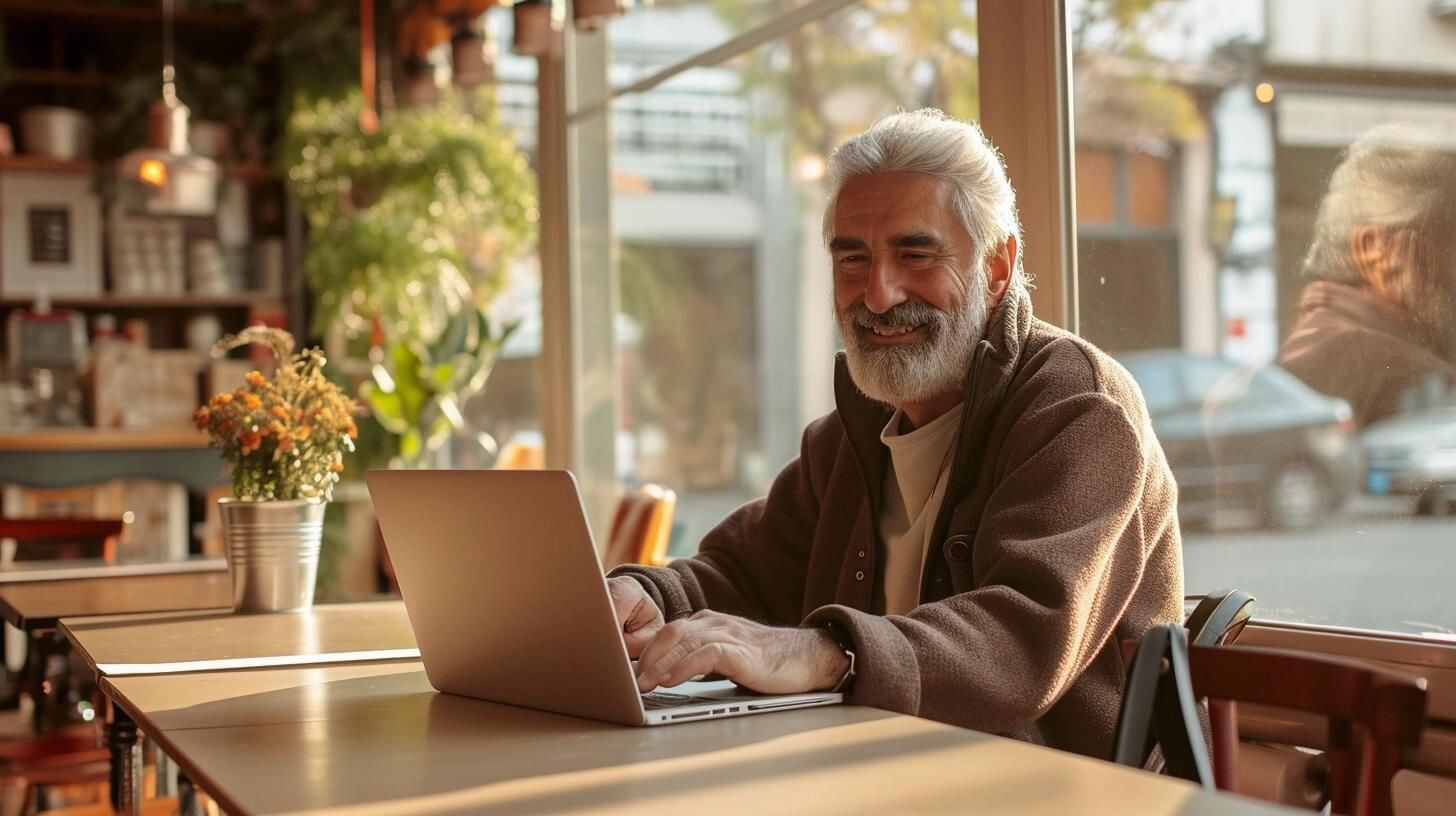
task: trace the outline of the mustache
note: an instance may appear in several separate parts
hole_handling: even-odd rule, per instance
[[[844,310],[842,315],[845,321],[858,328],[871,329],[878,327],[912,327],[928,324],[935,330],[940,329],[947,316],[944,312],[920,300],[909,300],[899,304],[882,313],[876,313],[870,310],[862,300],[857,300]]]

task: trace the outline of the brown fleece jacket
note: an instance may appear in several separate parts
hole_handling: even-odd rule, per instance
[[[1174,481],[1155,438],[1139,391],[1126,371],[1088,343],[1032,317],[1029,297],[1013,291],[995,312],[968,375],[966,404],[945,502],[936,521],[923,577],[920,606],[905,616],[879,615],[873,605],[883,557],[877,522],[888,455],[878,437],[892,411],[857,392],[841,356],[837,368],[837,410],[806,428],[800,455],[778,475],[767,496],[740,508],[706,536],[697,555],[660,568],[630,566],[613,572],[637,577],[670,620],[707,608],[779,625],[839,623],[854,641],[859,671],[850,701],[1101,757],[1109,756],[1125,676],[1118,643],[1139,638],[1153,624],[1181,620],[1183,578]]]

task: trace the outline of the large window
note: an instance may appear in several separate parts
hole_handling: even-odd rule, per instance
[[[1447,601],[1456,572],[1449,550],[1456,526],[1446,518],[1456,493],[1456,410],[1450,401],[1456,272],[1452,167],[1456,167],[1456,16],[1425,0],[1171,0],[1136,3],[1071,1],[1079,309],[1082,333],[1123,361],[1144,389],[1160,441],[1179,482],[1188,591],[1238,586],[1260,597],[1260,617],[1429,635],[1456,630],[1456,608]]]
[[[908,3],[887,1],[855,3],[718,64],[693,68],[646,92],[624,95],[611,105],[612,221],[618,263],[620,312],[617,323],[621,401],[617,468],[624,483],[655,482],[674,488],[679,496],[673,553],[690,554],[706,531],[740,503],[764,493],[773,475],[797,453],[801,431],[808,422],[832,409],[833,328],[830,273],[821,235],[825,157],[837,142],[897,109],[936,105],[966,118],[976,115],[975,2]],[[610,75],[619,87],[742,35],[803,3],[714,0],[640,8],[610,25]]]

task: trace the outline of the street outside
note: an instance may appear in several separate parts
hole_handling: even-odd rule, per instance
[[[1411,633],[1456,633],[1456,517],[1413,517],[1413,502],[1358,497],[1320,528],[1299,532],[1275,532],[1243,527],[1220,527],[1216,532],[1188,530],[1184,536],[1185,570],[1189,595],[1234,586],[1257,597],[1255,616],[1260,618]]]

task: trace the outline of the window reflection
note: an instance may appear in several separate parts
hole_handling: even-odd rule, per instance
[[[1456,108],[1441,91],[1456,73],[1456,30],[1423,0],[1180,0],[1129,4],[1072,1],[1080,307],[1083,334],[1121,358],[1143,388],[1158,435],[1178,479],[1189,592],[1234,585],[1258,595],[1262,617],[1415,633],[1452,631],[1456,612],[1440,600],[1454,576],[1444,549],[1456,475],[1456,405],[1450,398],[1456,307]]]

